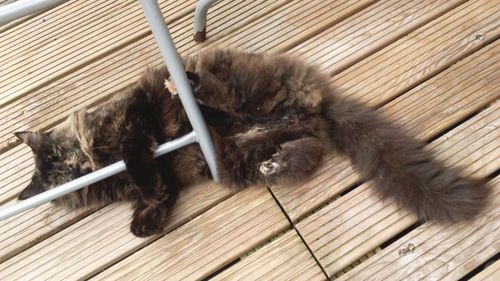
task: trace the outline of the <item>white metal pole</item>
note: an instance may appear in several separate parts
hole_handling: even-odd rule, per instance
[[[19,0],[14,2],[0,6],[0,25],[5,24],[13,20],[50,8],[68,1],[69,0]]]
[[[197,42],[204,42],[206,39],[206,29],[207,15],[209,7],[212,5],[215,0],[198,0],[198,3],[195,10],[194,25],[194,40]]]
[[[0,220],[2,220],[27,210],[38,206],[77,190],[114,175],[127,170],[124,161],[120,161],[83,176],[37,195],[24,200],[6,208],[0,209]],[[163,144],[159,146],[155,152],[154,156],[157,157],[192,143],[196,142],[196,135],[194,131],[181,137]]]
[[[198,141],[215,181],[218,181],[215,157],[215,150],[209,133],[204,120],[194,98],[182,64],[156,1],[152,0],[140,0],[142,6],[156,39],[163,57],[178,91],[182,103],[193,128],[193,131],[179,138],[160,145],[155,152],[155,158],[161,155]],[[2,220],[55,199],[116,174],[125,171],[126,167],[123,161],[115,163],[83,176],[42,193],[0,210],[0,220]],[[6,23],[10,21],[67,1],[65,0],[20,0],[0,7],[0,24]]]
[[[140,0],[143,9],[163,58],[175,85],[184,108],[191,124],[198,137],[198,141],[214,180],[218,181],[215,149],[211,138],[200,110],[196,102],[194,97],[182,63],[167,27],[164,21],[163,16],[156,0]]]

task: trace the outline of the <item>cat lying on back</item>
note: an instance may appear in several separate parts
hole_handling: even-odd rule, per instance
[[[392,197],[401,205],[415,212],[422,218],[444,222],[470,219],[479,213],[486,203],[488,190],[481,181],[460,176],[460,170],[449,168],[433,158],[432,154],[424,149],[424,144],[384,120],[372,109],[335,94],[326,77],[315,68],[287,56],[243,53],[229,50],[208,50],[185,60],[185,66],[196,97],[199,102],[216,147],[219,175],[223,186],[238,188],[260,183],[294,185],[307,178],[319,165],[324,154],[331,151],[349,156],[360,174],[375,181],[375,188],[383,198]],[[210,173],[198,145],[192,144],[154,160],[153,153],[157,145],[191,132],[191,128],[174,88],[165,68],[148,71],[136,85],[93,111],[80,111],[73,114],[64,122],[48,133],[20,132],[15,135],[31,147],[36,157],[36,168],[30,184],[20,195],[20,199],[27,198],[122,159],[126,162],[127,171],[57,199],[55,204],[73,208],[122,200],[133,202],[134,213],[131,229],[136,236],[148,236],[162,231],[180,189],[210,178]]]

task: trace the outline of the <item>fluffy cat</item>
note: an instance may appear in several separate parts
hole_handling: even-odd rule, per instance
[[[373,110],[356,102],[335,94],[326,77],[315,68],[289,56],[244,53],[232,50],[211,49],[184,60],[188,76],[207,123],[216,148],[219,174],[222,185],[234,188],[242,188],[255,183],[280,184],[296,184],[305,179],[317,168],[324,154],[331,151],[349,156],[356,169],[365,178],[374,180],[376,189],[383,198],[392,197],[401,205],[415,212],[422,218],[446,223],[470,219],[479,213],[486,203],[489,190],[481,181],[460,176],[460,170],[447,167],[424,148],[424,144],[383,119]],[[32,148],[36,158],[36,170],[28,187],[18,197],[24,199],[124,158],[128,171],[57,199],[53,203],[71,208],[122,200],[133,202],[134,211],[131,231],[138,236],[147,236],[161,232],[180,190],[196,182],[210,179],[210,173],[197,144],[193,144],[156,159],[152,156],[157,145],[188,133],[191,128],[183,109],[165,68],[148,71],[137,84],[93,111],[83,110],[75,113],[48,133],[28,132],[15,133],[18,137]]]

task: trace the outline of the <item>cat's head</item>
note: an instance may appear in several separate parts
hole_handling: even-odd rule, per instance
[[[21,193],[18,198],[22,200],[31,197],[79,177],[92,171],[90,160],[81,150],[79,146],[79,142],[73,137],[54,131],[45,133],[24,131],[15,133],[15,136],[25,143],[31,148],[35,158],[35,170],[30,183]]]

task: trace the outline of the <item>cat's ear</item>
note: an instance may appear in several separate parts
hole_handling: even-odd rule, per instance
[[[26,144],[31,147],[33,151],[37,151],[41,148],[43,139],[43,135],[37,132],[23,131],[22,132],[18,132],[14,133],[14,135]]]
[[[24,200],[39,194],[45,191],[43,187],[32,182],[20,193],[21,194],[17,197],[21,200]]]

